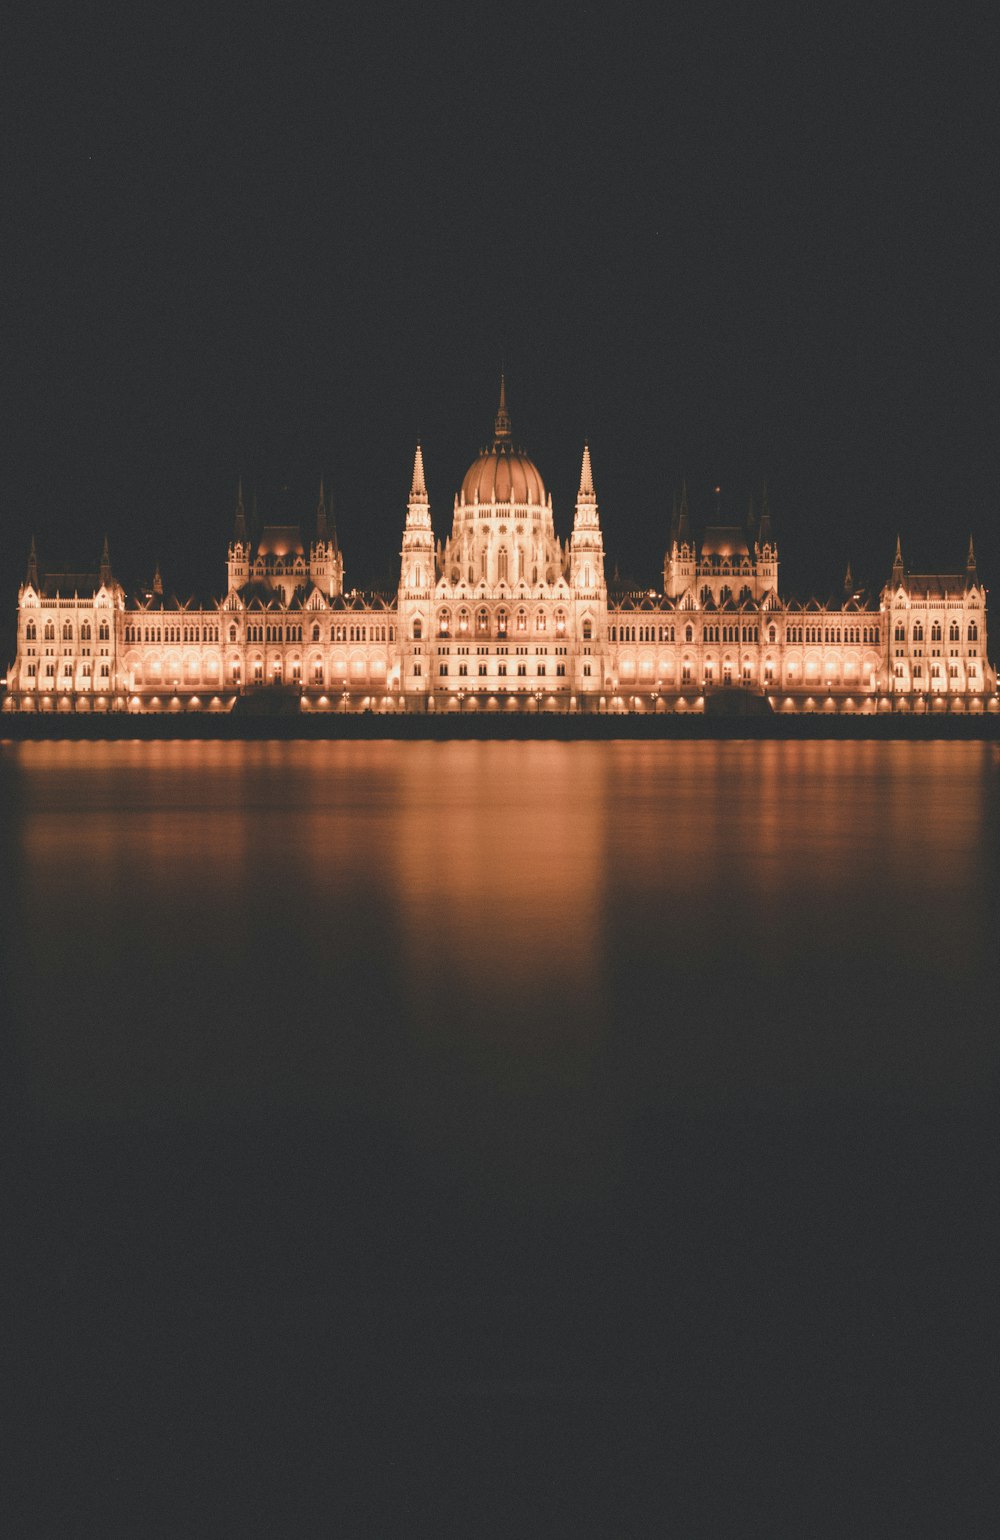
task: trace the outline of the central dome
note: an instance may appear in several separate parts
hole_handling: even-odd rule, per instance
[[[500,401],[495,420],[495,434],[492,449],[482,452],[469,468],[462,483],[460,501],[466,504],[474,503],[509,502],[544,505],[546,498],[544,484],[537,468],[528,456],[514,448],[511,441],[511,426],[505,399],[505,382],[501,376]]]

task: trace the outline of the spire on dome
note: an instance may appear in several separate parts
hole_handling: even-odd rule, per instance
[[[494,432],[494,446],[504,443],[509,443],[511,439],[511,422],[506,403],[505,376],[502,370],[500,378],[500,393],[498,410],[495,417]]]
[[[106,533],[103,543],[100,567],[100,581],[103,585],[107,585],[111,580],[111,568],[108,537]]]
[[[892,580],[894,584],[898,584],[902,583],[904,572],[900,537],[897,533],[897,537],[892,572]]]
[[[157,561],[155,567],[154,575],[152,585],[152,592],[161,598],[163,594],[163,583],[159,561]]]
[[[591,460],[589,448],[589,443],[585,442],[582,460],[580,485],[578,495],[578,501],[596,499],[596,494],[593,482]]]
[[[37,589],[38,587],[38,570],[36,544],[34,535],[31,536],[26,576],[26,583]]]

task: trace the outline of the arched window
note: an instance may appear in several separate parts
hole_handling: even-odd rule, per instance
[[[932,623],[931,633],[931,642],[940,642],[942,639],[942,630],[940,621],[936,620]]]
[[[693,641],[693,628],[689,623],[685,628],[685,642],[690,643]]]
[[[565,634],[566,626],[566,617],[564,611],[561,609],[556,612],[555,620],[556,630],[557,634],[561,636]]]
[[[318,642],[320,638],[320,628],[318,624],[314,624],[311,633],[312,642]]]
[[[700,591],[700,600],[703,605],[708,603],[711,597],[711,588],[707,585],[703,585]]]
[[[109,626],[107,620],[101,620],[99,628],[99,641],[109,641]]]
[[[36,641],[36,626],[34,620],[28,620],[26,628],[26,641]]]
[[[583,621],[582,634],[583,641],[591,641],[593,634],[593,626],[590,618]]]
[[[64,622],[62,630],[62,638],[64,642],[71,641],[72,639],[72,627],[70,622],[67,618]]]
[[[497,614],[497,632],[498,636],[503,637],[507,635],[508,620],[508,616],[505,609],[501,609]]]
[[[489,626],[489,617],[486,608],[480,608],[477,612],[476,620],[477,632],[484,635],[488,634]]]
[[[547,621],[546,613],[543,610],[539,610],[536,617],[536,629],[540,632],[546,631]]]
[[[897,643],[903,642],[905,639],[905,628],[903,624],[897,622],[894,632],[894,638]]]
[[[446,609],[442,609],[439,614],[438,621],[439,636],[447,637],[450,632],[450,612]]]
[[[768,628],[768,642],[773,644],[776,640],[776,629],[774,625],[770,625]]]
[[[237,630],[235,624],[231,624],[228,633],[228,639],[231,644],[236,642],[237,636]]]
[[[413,623],[412,632],[412,639],[418,641],[422,639],[422,621],[420,618],[416,618]]]
[[[55,637],[54,622],[50,619],[45,623],[44,632],[44,639],[47,641],[54,641]]]
[[[918,621],[914,624],[913,631],[913,638],[914,642],[922,642],[924,639],[924,632],[922,623]]]
[[[526,611],[520,607],[516,614],[516,620],[515,627],[518,632],[525,632],[527,629],[527,618]]]
[[[960,639],[960,635],[959,626],[956,620],[952,619],[949,630],[949,640],[952,642],[958,642]]]
[[[459,610],[458,621],[458,629],[460,633],[467,633],[469,629],[469,612],[464,608]]]
[[[82,622],[80,635],[82,641],[90,641],[92,636],[90,622],[86,620]]]
[[[498,552],[497,563],[497,576],[498,582],[503,583],[508,582],[508,553],[506,547],[502,547]]]
[[[973,620],[969,622],[967,635],[970,642],[974,642],[978,640],[978,629],[977,622]]]

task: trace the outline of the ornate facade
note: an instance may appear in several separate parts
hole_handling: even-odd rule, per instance
[[[744,524],[716,523],[694,539],[685,492],[674,507],[660,589],[628,590],[608,581],[589,447],[585,447],[571,533],[565,541],[556,533],[552,500],[534,463],[514,446],[502,382],[492,444],[473,461],[456,496],[449,537],[435,542],[421,448],[417,447],[405,520],[398,591],[389,595],[345,590],[343,559],[322,486],[311,540],[296,525],[268,525],[252,540],[240,492],[229,549],[226,595],[206,605],[165,596],[158,576],[148,593],[130,597],[113,576],[107,542],[96,574],[40,573],[34,542],[19,597],[17,657],[8,671],[5,710],[231,710],[238,701],[293,701],[304,711],[699,711],[739,689],[777,711],[995,710],[997,681],[986,651],[986,592],[979,580],[971,539],[964,571],[929,574],[907,572],[898,540],[891,576],[877,598],[855,588],[849,572],[837,600],[800,602],[780,597],[778,548],[767,503]]]

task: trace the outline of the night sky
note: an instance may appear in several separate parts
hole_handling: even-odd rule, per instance
[[[583,439],[590,437],[609,562],[642,583],[658,583],[673,490],[686,477],[695,521],[708,517],[720,482],[725,513],[740,515],[765,477],[783,558],[783,587],[802,594],[838,590],[845,562],[876,585],[887,576],[897,529],[914,568],[961,566],[972,529],[986,582],[1000,574],[997,340],[997,94],[984,15],[815,15],[811,7],[768,19],[754,7],[698,6],[696,19],[583,4],[548,22],[533,10],[284,8],[247,6],[176,15],[85,6],[30,25],[12,51],[5,176],[0,517],[4,640],[32,531],[44,566],[95,565],[105,529],[120,578],[144,582],[159,558],[168,589],[221,592],[237,477],[256,493],[262,518],[312,517],[321,472],[332,489],[349,584],[394,584],[414,440],[423,440],[436,534],[446,535],[461,474],[490,434],[501,357],[505,360],[515,436],[534,457],[555,499],[557,531],[568,535]]]

